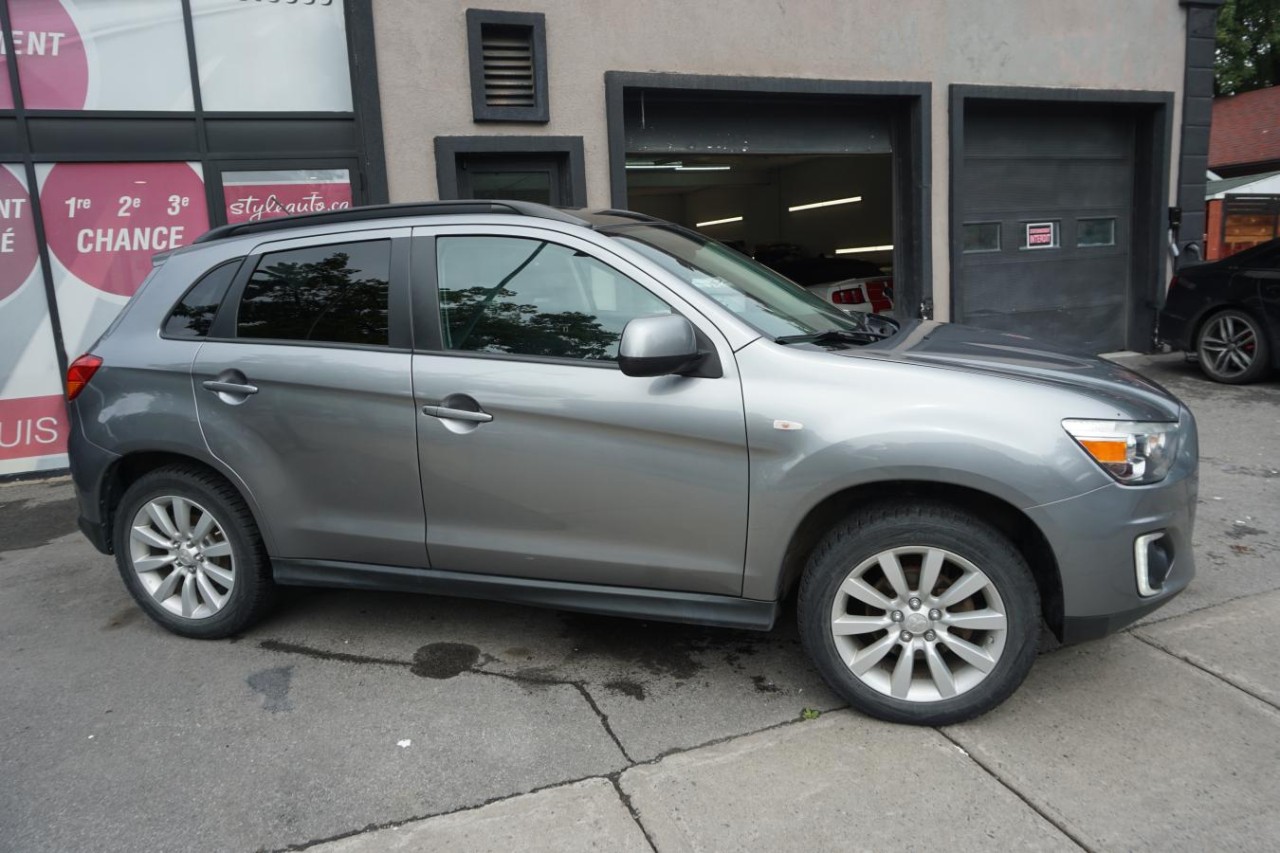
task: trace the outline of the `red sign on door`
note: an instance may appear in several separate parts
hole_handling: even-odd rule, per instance
[[[1026,223],[1026,248],[1049,248],[1057,245],[1056,236],[1056,223],[1052,222]]]

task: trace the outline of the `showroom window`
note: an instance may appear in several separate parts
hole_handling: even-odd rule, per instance
[[[599,361],[615,361],[623,328],[632,318],[671,313],[671,308],[637,283],[593,257],[561,245],[531,239],[483,236],[442,237],[437,241],[441,315],[446,349]]]
[[[545,16],[540,13],[526,13],[469,9],[467,13],[467,30],[473,117],[475,121],[513,121],[546,123],[549,119],[545,22]]]
[[[189,244],[214,225],[339,209],[387,199],[379,135],[365,132],[364,117],[378,112],[370,0],[0,0],[0,24],[5,29],[0,61],[0,222],[0,326],[13,332],[0,341],[0,444],[6,444],[21,420],[23,448],[0,448],[0,475],[65,467],[66,414],[60,395],[66,363],[89,348],[153,270],[153,256]],[[199,334],[209,323],[201,305],[193,305],[188,327],[173,334]]]
[[[391,244],[388,239],[302,248],[263,255],[246,286],[239,304],[236,326],[236,337],[383,346],[388,345],[388,314]]]

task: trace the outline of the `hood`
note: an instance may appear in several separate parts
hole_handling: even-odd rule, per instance
[[[1102,358],[1046,344],[1021,335],[944,322],[911,320],[905,322],[893,337],[866,347],[837,351],[837,355],[874,357],[896,361],[972,371],[1073,388],[1116,407],[1118,416],[1138,420],[1179,420],[1182,403],[1159,385],[1126,368]]]

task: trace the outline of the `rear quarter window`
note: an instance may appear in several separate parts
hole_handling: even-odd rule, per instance
[[[238,258],[221,264],[206,273],[189,288],[177,305],[171,311],[165,321],[162,332],[166,338],[193,339],[206,337],[219,307],[229,288],[243,259]]]

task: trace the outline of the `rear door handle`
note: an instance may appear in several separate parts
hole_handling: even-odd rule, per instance
[[[435,405],[427,405],[422,408],[423,414],[433,417],[442,419],[464,421],[476,423],[488,423],[493,420],[493,416],[487,412],[467,410]]]
[[[258,392],[258,387],[250,384],[245,384],[216,380],[206,380],[202,384],[205,389],[216,392],[221,393],[241,395],[252,395]]]

